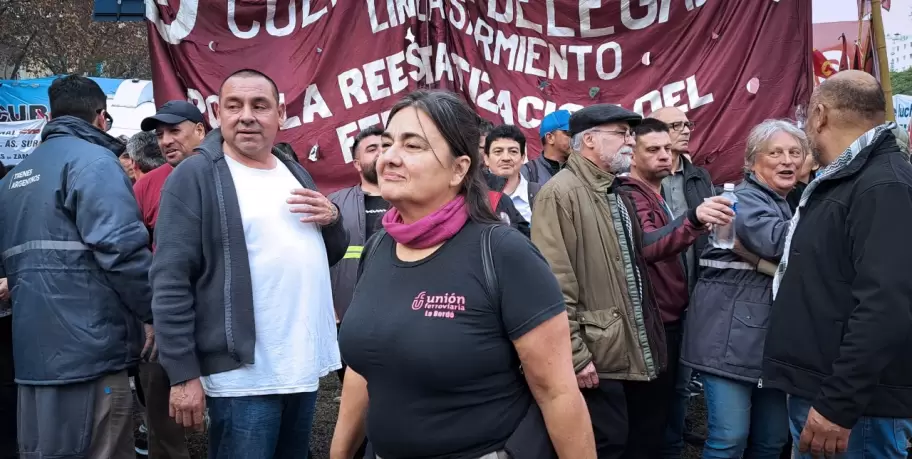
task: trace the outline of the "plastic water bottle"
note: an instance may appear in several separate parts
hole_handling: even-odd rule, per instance
[[[714,247],[722,249],[730,249],[734,248],[735,236],[735,222],[733,217],[731,222],[727,225],[717,225],[714,227],[712,241]],[[721,197],[725,198],[732,202],[732,210],[736,212],[737,202],[737,198],[734,192],[734,184],[730,183],[724,183],[724,191]]]

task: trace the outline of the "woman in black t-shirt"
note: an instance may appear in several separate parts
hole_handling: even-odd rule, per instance
[[[591,423],[577,385],[571,362],[569,329],[562,293],[545,260],[526,237],[504,225],[488,230],[500,220],[492,213],[480,169],[475,114],[454,93],[418,90],[393,107],[384,136],[393,143],[378,159],[380,193],[393,207],[383,218],[384,233],[380,233],[374,250],[364,250],[361,276],[341,327],[340,347],[348,368],[344,381],[342,402],[331,451],[331,459],[351,459],[366,431],[377,458],[469,459],[492,458],[538,459],[556,455],[562,458],[589,459],[596,458]],[[481,251],[482,233],[490,230],[490,244],[497,289],[488,291]]]

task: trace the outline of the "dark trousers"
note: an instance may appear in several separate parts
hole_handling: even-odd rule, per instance
[[[626,396],[629,430],[624,459],[656,459],[660,457],[668,419],[672,406],[675,401],[675,387],[677,379],[682,333],[681,323],[665,324],[668,363],[666,371],[660,374],[657,379],[648,382],[624,381],[624,391]]]
[[[14,380],[14,373],[12,347],[12,316],[0,318],[0,459],[17,458],[17,390]]]
[[[169,415],[170,381],[162,366],[158,362],[141,363],[139,370],[140,381],[144,397],[146,416],[148,425],[149,459],[191,459],[186,445],[184,428],[176,423]]]
[[[309,455],[309,444],[316,406],[317,391],[293,394],[238,397],[207,397],[210,417],[209,440],[209,459],[306,459]]]
[[[598,459],[616,459],[622,457],[627,439],[628,433],[628,412],[623,383],[616,381],[602,379],[596,389],[581,389],[590,414],[596,445]]]

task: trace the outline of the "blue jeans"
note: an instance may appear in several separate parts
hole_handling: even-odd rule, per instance
[[[757,388],[755,384],[741,382],[726,378],[701,374],[708,413],[708,427],[707,437],[702,456],[704,459],[749,457],[753,459],[778,459],[788,438],[788,414],[786,406],[786,395],[779,390]],[[752,444],[747,444],[750,435]]]
[[[684,445],[685,422],[691,393],[689,387],[692,375],[692,369],[678,362],[678,372],[675,384],[675,392],[672,398],[668,413],[663,445],[660,451],[660,456],[664,459],[680,459],[683,453]]]
[[[317,396],[317,391],[293,394],[241,397],[206,397],[210,420],[209,435],[209,459],[290,459],[307,458]]]
[[[907,450],[912,433],[912,419],[861,417],[851,431],[849,439],[847,452],[839,457],[849,459],[861,458],[870,459],[906,458],[908,454]],[[799,454],[798,449],[801,432],[804,428],[811,405],[809,400],[793,396],[788,396],[788,411],[795,459],[812,459],[812,454]]]

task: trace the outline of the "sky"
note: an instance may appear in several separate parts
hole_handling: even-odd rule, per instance
[[[813,23],[847,21],[857,20],[857,0],[812,0]],[[900,33],[912,35],[912,0],[892,0],[891,11],[883,11],[884,25],[886,34]]]

